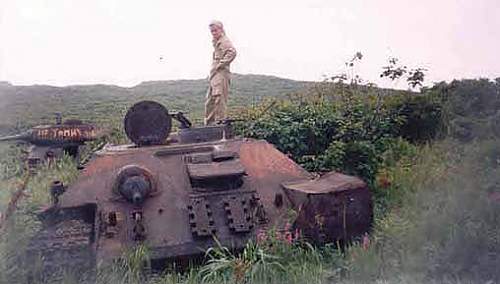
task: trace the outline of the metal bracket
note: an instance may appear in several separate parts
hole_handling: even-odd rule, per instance
[[[248,197],[245,196],[235,195],[224,198],[224,206],[230,230],[235,233],[245,233],[250,231],[253,227],[253,221],[251,212],[250,207],[250,201]]]
[[[143,212],[141,211],[135,211],[133,212],[132,213],[132,218],[134,226],[133,225],[132,233],[133,239],[136,241],[142,241],[146,239],[146,229],[144,225],[143,218]]]
[[[192,234],[196,237],[204,237],[209,236],[216,232],[215,222],[212,217],[212,212],[209,204],[205,198],[201,197],[190,197],[190,203],[187,208],[189,212],[189,221],[191,229]]]
[[[267,224],[269,221],[267,217],[267,215],[263,205],[261,204],[259,196],[257,194],[253,194],[251,199],[250,200],[250,205],[252,209],[255,222],[260,225]]]

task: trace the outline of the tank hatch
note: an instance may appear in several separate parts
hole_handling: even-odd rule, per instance
[[[179,142],[183,144],[194,143],[199,143],[219,140],[230,139],[234,137],[234,134],[230,125],[228,124],[221,124],[219,125],[215,125],[193,128],[188,128],[180,129],[178,133],[179,137]]]
[[[241,187],[243,183],[242,177],[245,175],[245,170],[236,152],[228,151],[214,151],[209,153],[198,153],[185,156],[188,174],[193,188],[200,191],[215,190],[227,190]]]
[[[172,122],[172,118],[169,114],[167,109],[162,105],[156,102],[150,101],[142,101],[137,103],[130,108],[127,113],[124,120],[124,127],[128,138],[138,146],[159,145],[163,144],[169,135],[171,130]]]

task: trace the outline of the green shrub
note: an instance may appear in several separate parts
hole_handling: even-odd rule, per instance
[[[369,183],[373,184],[383,154],[390,146],[391,141],[400,136],[414,142],[421,142],[436,137],[441,127],[441,111],[438,99],[420,95],[397,94],[392,97],[386,97],[369,94],[352,92],[333,93],[328,96],[325,95],[325,89],[321,89],[321,96],[314,94],[307,96],[296,96],[290,100],[272,103],[273,108],[263,113],[266,107],[261,105],[248,111],[241,116],[247,121],[238,125],[237,130],[242,135],[266,140],[288,155],[308,170],[318,172],[335,170],[359,176]]]
[[[488,139],[500,137],[500,77],[493,81],[487,79],[459,80],[455,80],[450,83],[442,82],[433,86],[425,91],[428,95],[442,98],[443,122],[447,129],[447,134],[454,138],[464,142],[470,141],[476,139]]]
[[[444,125],[443,122],[443,100],[441,94],[428,93],[423,95],[407,94],[402,94],[389,97],[385,101],[387,108],[404,119],[404,122],[400,125],[399,132],[400,136],[412,142],[425,142],[439,137],[443,132]]]

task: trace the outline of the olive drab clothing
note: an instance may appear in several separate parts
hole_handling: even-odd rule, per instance
[[[226,109],[229,92],[230,78],[230,64],[236,56],[236,51],[229,39],[224,34],[217,40],[213,40],[214,51],[212,64],[209,77],[209,86],[206,97],[205,108],[205,125],[213,124],[216,121],[226,119]]]

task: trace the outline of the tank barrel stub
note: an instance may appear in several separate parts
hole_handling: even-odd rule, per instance
[[[37,126],[24,133],[10,136],[0,137],[0,142],[5,141],[24,141],[34,145],[46,146],[49,145],[57,145],[61,146],[73,144],[76,145],[81,145],[88,141],[92,141],[98,138],[96,127],[92,125],[79,123],[81,124],[67,124],[47,125]]]
[[[151,187],[149,182],[145,176],[134,176],[126,177],[119,190],[123,197],[125,197],[127,200],[135,205],[141,205],[147,197],[151,191]]]
[[[21,134],[8,136],[0,137],[0,142],[17,141],[29,141],[30,137],[30,135],[26,133],[25,134]]]
[[[153,176],[149,171],[141,167],[133,165],[129,165],[122,168],[116,178],[113,188],[114,193],[124,198],[129,202],[137,206],[141,206],[144,201],[154,192],[156,188]]]

